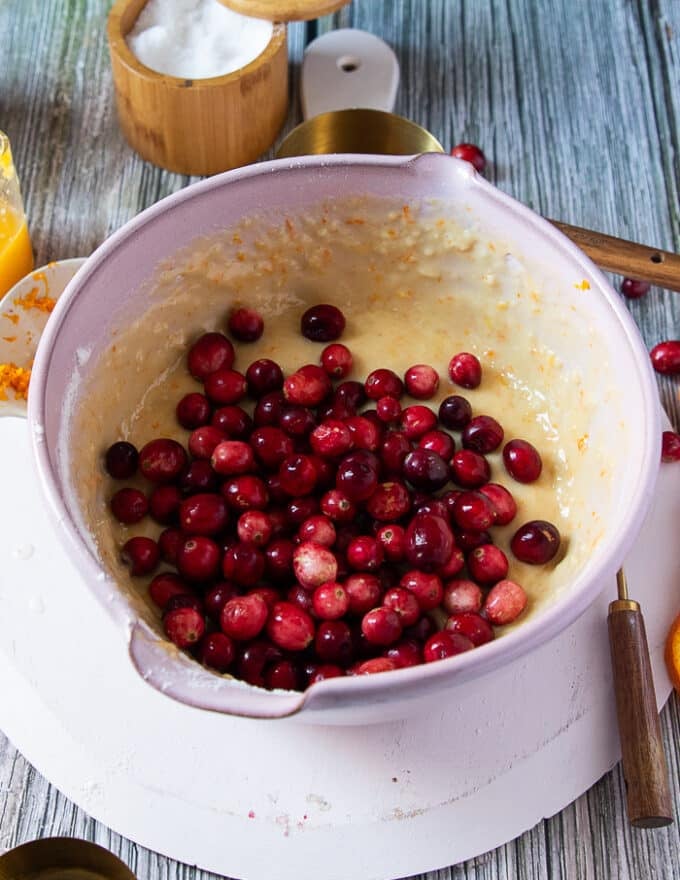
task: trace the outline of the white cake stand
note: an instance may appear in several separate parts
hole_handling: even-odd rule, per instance
[[[381,880],[427,871],[467,859],[504,843],[568,805],[616,763],[619,757],[606,630],[607,603],[615,594],[615,584],[562,636],[492,675],[459,686],[430,704],[428,712],[402,722],[360,727],[317,727],[286,721],[258,721],[220,716],[175,703],[147,686],[135,673],[127,657],[124,639],[86,588],[52,533],[32,471],[26,424],[19,419],[0,420],[3,500],[0,510],[0,727],[39,771],[88,813],[131,840],[178,860],[236,878],[291,880],[315,876],[330,880]],[[645,614],[659,705],[671,691],[662,658],[664,636],[677,609],[680,548],[675,528],[680,512],[680,466],[663,465],[655,505],[625,565],[632,595],[640,600]]]

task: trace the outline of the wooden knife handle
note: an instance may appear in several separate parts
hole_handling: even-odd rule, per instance
[[[624,777],[626,782],[628,818],[636,827],[653,828],[670,824],[673,820],[672,805],[666,764],[643,617],[638,604],[631,600],[618,600],[610,603],[608,625]]]
[[[674,291],[680,291],[680,255],[564,223],[560,221],[549,221],[571,240],[599,266],[604,269],[624,276],[646,281]]]

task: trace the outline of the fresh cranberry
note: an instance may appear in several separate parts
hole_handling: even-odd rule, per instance
[[[377,485],[375,490],[366,503],[366,510],[373,518],[382,522],[394,522],[409,512],[411,505],[411,497],[405,485],[399,481],[388,481]]]
[[[251,588],[246,595],[255,595],[259,596],[263,599],[270,610],[276,602],[278,602],[281,598],[279,591],[273,587],[264,585]]]
[[[408,439],[404,433],[400,431],[388,431],[385,435],[380,450],[380,456],[387,472],[392,475],[401,475],[405,458],[412,448]]]
[[[488,454],[498,448],[503,441],[504,433],[502,426],[491,416],[481,415],[471,419],[462,432],[462,441],[464,448],[469,449],[481,454]]]
[[[267,633],[272,642],[283,650],[292,651],[302,651],[313,641],[315,632],[314,623],[310,615],[291,603],[282,601],[275,604],[271,610],[267,623]]]
[[[186,593],[182,595],[177,595],[170,598],[164,610],[164,615],[179,608],[191,608],[196,610],[202,615],[204,615],[204,605],[201,599],[195,593]]]
[[[472,164],[476,171],[482,174],[485,169],[486,165],[486,158],[480,148],[473,144],[469,143],[460,143],[452,148],[451,153],[452,156]]]
[[[270,506],[267,510],[272,529],[272,539],[278,539],[284,537],[288,537],[290,529],[289,528],[287,514],[286,510],[280,507]]]
[[[382,546],[375,538],[366,535],[362,535],[354,539],[349,545],[346,552],[347,560],[351,569],[358,571],[365,571],[372,572],[377,570],[382,564],[384,557]]]
[[[503,451],[503,461],[508,472],[517,482],[528,483],[534,482],[541,475],[542,465],[541,456],[532,444],[527,441],[519,439],[514,439],[505,444]]]
[[[302,316],[300,326],[301,332],[307,339],[318,342],[330,342],[339,338],[345,330],[346,323],[343,313],[335,306],[328,304],[319,304],[306,310]]]
[[[361,628],[364,635],[371,644],[385,646],[395,643],[401,637],[403,627],[399,615],[389,607],[381,606],[367,612],[362,619]]]
[[[165,483],[174,481],[186,466],[187,462],[187,454],[181,444],[171,439],[163,438],[151,441],[142,448],[139,455],[139,464],[142,474],[153,483]]]
[[[262,552],[253,544],[238,542],[227,550],[223,557],[222,568],[224,577],[242,586],[253,586],[263,577],[265,566],[265,561]]]
[[[182,499],[181,493],[177,487],[173,485],[159,485],[154,488],[150,495],[148,500],[150,513],[153,519],[160,524],[167,525],[175,522]]]
[[[445,627],[445,631],[453,633],[457,633],[466,637],[477,647],[494,639],[494,631],[488,620],[475,612],[462,612],[452,614],[448,619]]]
[[[662,435],[662,462],[671,462],[680,461],[680,435],[671,431],[664,431]]]
[[[492,483],[487,483],[479,488],[479,492],[485,495],[491,503],[494,513],[494,525],[505,525],[512,521],[517,512],[517,506],[510,492],[504,487],[498,484]]]
[[[353,501],[343,492],[336,489],[331,489],[322,496],[320,504],[321,512],[335,523],[345,523],[353,521],[357,513],[357,508]]]
[[[622,279],[620,288],[621,292],[628,298],[633,299],[637,299],[647,294],[650,288],[650,284],[647,282],[626,277]]]
[[[405,558],[405,530],[401,525],[392,524],[381,526],[376,533],[376,539],[381,543],[386,561],[391,562],[402,562]]]
[[[415,625],[405,628],[404,632],[404,636],[410,639],[414,639],[419,643],[423,643],[437,630],[434,624],[428,615],[423,615]]]
[[[650,354],[653,367],[659,373],[666,375],[676,375],[680,374],[680,340],[671,340],[659,343],[652,349]]]
[[[310,407],[318,406],[328,395],[332,389],[330,379],[325,371],[320,366],[309,364],[301,367],[294,373],[285,379],[283,389],[285,399],[290,403]]]
[[[294,450],[293,442],[280,427],[264,426],[255,429],[250,436],[249,442],[258,460],[265,468],[273,470],[278,469],[286,458],[292,455]]]
[[[451,430],[462,430],[470,421],[472,417],[472,407],[467,399],[458,395],[452,395],[445,398],[439,406],[438,417],[442,425]]]
[[[258,401],[253,412],[253,420],[255,425],[259,427],[268,425],[275,426],[279,424],[282,413],[286,404],[286,400],[282,391],[273,391],[265,393]]]
[[[315,589],[312,598],[312,604],[313,610],[317,617],[326,620],[340,619],[349,611],[349,597],[344,587],[338,583],[333,581],[322,584]]]
[[[419,448],[407,454],[403,464],[403,474],[410,484],[416,488],[432,492],[443,487],[450,479],[450,468],[437,452]]]
[[[324,663],[336,663],[344,665],[351,661],[354,651],[352,636],[349,626],[343,621],[337,620],[324,620],[318,625],[314,641],[314,645],[317,657]]]
[[[461,634],[444,630],[433,635],[426,641],[423,651],[423,660],[427,663],[452,657],[474,648],[473,642],[467,637]]]
[[[363,384],[355,380],[348,380],[339,384],[335,390],[334,397],[335,401],[348,407],[355,412],[367,401],[365,389]]]
[[[188,467],[181,475],[177,484],[181,494],[185,496],[199,493],[215,491],[218,487],[218,479],[216,474],[212,468],[209,461],[202,459],[196,459],[190,463]],[[169,487],[158,487],[166,489]]]
[[[476,548],[468,555],[467,560],[468,569],[472,578],[482,585],[491,585],[505,578],[508,572],[508,561],[504,552],[499,548],[491,544],[485,544]]]
[[[223,431],[216,427],[211,425],[207,425],[195,429],[190,436],[188,442],[188,450],[195,459],[206,460],[210,459],[217,445],[227,439],[226,435]]]
[[[334,486],[336,469],[335,462],[317,455],[311,455],[311,459],[316,471],[316,475],[315,494],[321,494]]]
[[[313,601],[313,593],[298,584],[294,584],[288,591],[286,595],[287,601],[300,608],[310,615],[314,614]]]
[[[255,361],[249,365],[245,375],[248,393],[252,397],[258,399],[269,392],[278,391],[283,388],[284,377],[280,366],[275,362],[267,358],[263,358]]]
[[[548,521],[536,520],[525,523],[515,533],[511,541],[511,549],[516,558],[525,563],[538,565],[546,563],[555,557],[560,545],[560,534],[556,527]]]
[[[203,581],[212,579],[218,572],[221,556],[220,547],[211,539],[204,536],[195,536],[184,541],[177,550],[177,567],[181,575],[192,581]]]
[[[252,447],[247,442],[236,440],[225,440],[216,446],[211,457],[211,464],[214,470],[220,475],[229,476],[244,474],[253,470],[255,466],[255,461]]]
[[[505,625],[514,621],[524,610],[528,601],[526,593],[520,585],[510,580],[501,580],[488,593],[484,606],[485,615],[491,623],[497,625]]]
[[[239,595],[239,588],[234,584],[228,581],[220,581],[209,589],[204,598],[204,603],[207,614],[216,621],[219,621],[222,610],[228,601]]]
[[[419,364],[411,367],[406,371],[404,378],[404,383],[407,393],[412,397],[416,399],[429,399],[433,397],[437,391],[439,386],[439,376],[435,369],[428,365]]]
[[[253,428],[253,420],[241,407],[234,405],[228,405],[219,408],[212,414],[211,424],[224,432],[226,436],[225,439],[238,439],[242,440],[248,438]]]
[[[148,574],[156,568],[159,562],[160,556],[158,545],[153,539],[141,536],[131,538],[123,545],[121,555],[122,561],[129,567],[131,576],[140,576]]]
[[[272,526],[270,518],[266,513],[256,510],[251,510],[243,513],[239,518],[237,524],[237,534],[240,541],[246,543],[251,543],[257,546],[265,546],[271,538],[272,534]]]
[[[205,633],[205,621],[201,613],[192,607],[181,607],[167,612],[163,618],[163,627],[168,638],[178,647],[187,648],[199,642]]]
[[[316,426],[316,420],[312,410],[306,407],[298,405],[286,405],[282,411],[279,423],[280,428],[290,437],[298,439],[307,437]]]
[[[226,481],[221,488],[221,492],[230,508],[241,512],[252,509],[262,510],[266,508],[269,500],[269,494],[266,486],[260,478],[252,475],[242,475]]]
[[[264,322],[262,317],[256,310],[241,307],[231,311],[228,320],[228,328],[230,333],[238,340],[242,342],[253,342],[261,337],[264,329]]]
[[[119,522],[130,525],[139,522],[148,513],[149,505],[146,496],[140,490],[126,487],[119,490],[113,495],[110,501],[110,507],[113,514]]]
[[[349,432],[351,443],[356,449],[361,449],[375,452],[380,446],[382,439],[382,425],[378,426],[371,421],[365,414],[360,416],[352,416],[346,419],[344,423]]]
[[[181,595],[185,595],[191,591],[178,575],[168,572],[164,572],[155,576],[149,584],[149,595],[153,602],[163,611],[172,597]]]
[[[222,673],[226,672],[234,662],[235,656],[235,650],[233,642],[226,634],[219,632],[214,632],[206,634],[200,644],[199,653],[199,659],[205,665],[215,669]]]
[[[400,428],[409,440],[416,440],[436,428],[437,422],[437,418],[434,412],[424,405],[412,405],[403,410],[400,419]]]
[[[398,399],[390,396],[385,396],[378,399],[376,403],[376,411],[379,419],[386,424],[397,422],[400,418],[402,412],[402,408]]]
[[[247,389],[246,379],[239,371],[222,369],[208,375],[204,381],[204,390],[210,401],[221,406],[226,405],[236,404],[245,397]]]
[[[415,569],[405,573],[400,580],[400,586],[409,591],[414,595],[422,611],[429,611],[435,608],[441,603],[443,595],[443,585],[441,579],[438,575]]]
[[[458,614],[468,612],[477,612],[481,609],[483,597],[482,591],[478,584],[471,580],[463,578],[457,579],[446,581],[443,594],[442,605],[447,614]]]
[[[316,454],[325,458],[335,458],[347,453],[352,446],[352,435],[348,426],[340,420],[329,419],[320,423],[310,434],[310,444]]]
[[[398,668],[394,660],[387,657],[376,657],[358,663],[350,672],[354,675],[365,675],[378,673],[392,671]]]
[[[481,364],[474,354],[463,352],[453,356],[449,363],[448,370],[450,379],[456,384],[467,389],[472,389],[476,388],[480,385],[482,376]]]
[[[309,677],[308,684],[310,686],[328,679],[344,676],[345,674],[344,670],[338,665],[326,663],[318,665],[313,671]]]
[[[418,514],[425,513],[434,515],[442,518],[447,522],[449,517],[447,504],[440,498],[428,495],[424,501],[419,497],[414,496],[414,512]]]
[[[364,501],[372,495],[378,484],[378,477],[376,469],[369,464],[365,456],[361,456],[357,453],[350,453],[341,460],[336,473],[336,488],[343,493],[352,501],[357,502]]]
[[[493,542],[491,535],[487,530],[467,529],[456,528],[455,533],[455,540],[460,549],[467,553],[472,551],[478,547],[487,544],[492,544]]]
[[[179,528],[167,528],[159,534],[158,542],[161,559],[166,562],[172,565],[176,565],[178,549],[185,539],[184,535]]]
[[[335,542],[336,538],[336,530],[330,518],[324,515],[316,514],[305,519],[300,526],[298,532],[298,536],[301,542],[310,541],[330,548]]]
[[[465,562],[465,557],[462,549],[455,545],[449,559],[445,564],[437,569],[436,573],[443,579],[455,577],[464,568]]]
[[[468,489],[478,488],[486,483],[490,477],[490,467],[488,461],[481,454],[468,449],[462,449],[455,453],[450,463],[452,479],[457,484]]]
[[[204,395],[197,392],[186,394],[179,402],[176,408],[176,414],[177,420],[181,426],[189,430],[193,430],[209,423],[212,415],[212,407],[209,400]]]
[[[343,379],[350,373],[353,365],[353,360],[351,352],[347,347],[340,343],[335,343],[325,347],[321,354],[320,361],[323,368],[332,378]]]
[[[422,648],[417,640],[410,638],[406,638],[387,648],[385,652],[385,657],[394,663],[397,668],[405,668],[420,665],[423,661]]]
[[[446,461],[449,461],[455,453],[455,441],[447,432],[439,430],[432,430],[424,434],[418,441],[418,448],[435,452]]]
[[[256,637],[264,628],[268,615],[268,606],[262,597],[258,595],[247,595],[245,596],[237,596],[227,601],[220,614],[220,627],[225,634],[238,641],[248,641]]]
[[[447,521],[442,518],[428,514],[417,514],[410,522],[407,527],[405,537],[406,558],[410,564],[425,571],[432,571],[444,565],[448,560],[453,550],[454,544],[453,535]]]
[[[134,445],[125,441],[120,441],[111,445],[108,449],[105,456],[105,467],[110,476],[116,479],[127,479],[133,476],[137,469],[139,458],[139,453]]]
[[[293,555],[293,568],[295,576],[300,584],[307,589],[314,589],[322,584],[336,579],[338,568],[335,556],[328,548],[310,541],[301,544],[297,547]]]
[[[227,337],[219,333],[205,333],[194,343],[189,352],[187,362],[189,371],[192,376],[200,381],[204,380],[208,375],[222,369],[230,369],[233,364],[235,356],[233,345]]]
[[[302,690],[302,684],[301,686],[302,677],[299,665],[289,659],[284,659],[276,662],[265,669],[265,688],[272,690]]]
[[[453,520],[462,529],[484,530],[494,523],[495,515],[493,507],[489,499],[478,491],[468,491],[460,494],[454,501],[452,513]]]
[[[349,598],[349,610],[351,614],[362,615],[379,603],[382,592],[380,581],[377,576],[365,573],[351,575],[345,580],[344,587]]]
[[[215,535],[222,531],[226,525],[228,517],[227,505],[223,497],[215,493],[200,493],[191,496],[183,501],[180,506],[180,526],[187,535],[205,535],[210,536]]]
[[[293,574],[293,557],[295,546],[292,541],[285,538],[276,538],[267,547],[265,551],[265,562],[266,572],[269,577],[276,581],[284,581],[292,578]]]
[[[311,492],[317,482],[317,471],[310,457],[306,455],[290,455],[284,459],[280,466],[278,474],[282,490],[290,496],[304,496]]]
[[[282,659],[281,651],[268,640],[258,639],[239,649],[237,660],[236,674],[238,678],[252,685],[260,687],[266,687],[265,672],[274,664]]]
[[[382,602],[384,606],[393,610],[398,616],[403,627],[411,626],[416,623],[420,616],[421,612],[421,608],[415,593],[410,590],[403,587],[393,587],[385,592]]]
[[[319,503],[316,497],[312,496],[303,496],[298,498],[294,498],[289,501],[286,507],[286,518],[289,525],[293,528],[299,527],[306,519],[317,514],[319,510]]]
[[[402,381],[394,371],[382,368],[373,371],[369,374],[364,384],[365,393],[368,398],[372,400],[377,400],[383,397],[387,396],[399,398],[403,393],[404,387]]]

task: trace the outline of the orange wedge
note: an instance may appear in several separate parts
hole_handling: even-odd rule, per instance
[[[665,652],[665,660],[670,678],[676,691],[680,692],[680,615],[678,615],[674,621],[671,627],[667,638]]]

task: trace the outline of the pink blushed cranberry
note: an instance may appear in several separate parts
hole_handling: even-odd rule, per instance
[[[460,143],[452,148],[451,153],[452,156],[472,164],[476,171],[481,174],[485,170],[486,164],[486,157],[479,147],[471,143]]]
[[[478,488],[488,481],[490,477],[490,467],[488,461],[481,454],[468,449],[463,449],[456,452],[450,462],[451,472],[453,481],[464,488],[469,489]]]
[[[340,343],[335,343],[325,347],[321,354],[320,361],[323,368],[333,379],[344,379],[351,371],[353,364],[353,359],[350,350],[344,345]]]
[[[392,671],[398,668],[395,661],[387,657],[376,657],[358,663],[350,672],[354,675],[366,675]]]
[[[326,372],[319,366],[310,364],[301,367],[294,373],[285,379],[283,389],[284,398],[290,403],[310,407],[318,406],[328,395],[332,389],[330,379]]]
[[[222,496],[215,493],[200,493],[190,496],[181,503],[179,512],[180,526],[186,535],[199,535],[212,536],[217,534],[225,528],[228,518],[227,504]]]
[[[411,505],[411,496],[405,485],[399,481],[390,481],[378,484],[375,490],[366,503],[366,510],[373,518],[382,522],[393,522],[398,520],[409,512]]]
[[[253,342],[260,338],[264,330],[264,321],[261,315],[255,310],[241,307],[235,309],[230,312],[228,320],[228,328],[230,333],[238,340],[242,342]]]
[[[311,341],[322,342],[330,342],[339,338],[345,330],[346,322],[343,313],[335,306],[328,304],[319,304],[306,310],[301,318],[300,328],[303,336]]]
[[[525,563],[537,565],[546,563],[555,557],[559,549],[560,543],[560,535],[558,529],[550,522],[539,520],[534,520],[524,524],[516,531],[511,541],[511,549],[516,558]]]
[[[374,452],[379,448],[382,441],[383,427],[381,422],[377,424],[369,418],[370,414],[368,412],[360,416],[351,416],[345,420],[345,424],[350,434],[351,444],[356,450],[366,450]]]
[[[187,648],[199,642],[205,631],[205,621],[201,613],[192,607],[179,607],[167,612],[163,618],[163,627],[168,638],[178,647]]]
[[[251,543],[238,542],[233,546],[229,547],[225,553],[222,563],[223,577],[245,587],[253,586],[263,577],[265,566],[264,555],[258,547]]]
[[[374,645],[387,646],[397,642],[401,636],[403,627],[401,620],[398,614],[389,607],[381,606],[368,611],[361,620],[361,629],[368,642]]]
[[[380,580],[376,575],[362,573],[350,575],[343,584],[349,598],[349,612],[356,615],[362,615],[378,604],[382,593]]]
[[[312,596],[312,607],[317,617],[326,620],[333,620],[342,618],[349,611],[349,597],[344,587],[340,584],[334,581],[323,584],[316,588]]]
[[[105,467],[110,476],[116,479],[127,479],[133,476],[137,470],[139,458],[139,453],[134,445],[125,441],[120,441],[111,445],[108,449],[105,456]]]
[[[251,543],[257,546],[266,546],[270,541],[272,534],[272,526],[270,518],[266,512],[255,510],[251,510],[243,513],[239,518],[237,524],[237,534],[240,541],[246,543]]]
[[[386,396],[377,400],[376,405],[376,411],[379,419],[386,424],[397,422],[400,418],[402,412],[402,408],[398,398]]]
[[[309,439],[311,447],[316,454],[324,458],[337,458],[349,451],[352,446],[352,435],[348,426],[342,420],[328,419],[321,422],[311,433]]]
[[[620,289],[622,294],[628,298],[633,299],[639,299],[650,291],[650,284],[647,282],[626,277],[622,279]]]
[[[514,518],[517,512],[517,505],[509,491],[504,487],[498,484],[492,483],[487,483],[479,488],[479,492],[486,496],[491,503],[494,514],[494,525],[505,525],[511,522]]]
[[[440,430],[433,430],[425,433],[419,440],[418,445],[419,448],[435,452],[446,461],[449,461],[455,453],[455,441],[448,433]]]
[[[494,631],[488,620],[475,612],[461,612],[452,614],[448,619],[445,626],[445,631],[459,634],[466,637],[477,647],[494,639]]]
[[[160,555],[157,543],[152,538],[137,536],[129,539],[123,546],[121,556],[122,560],[129,568],[131,576],[139,576],[149,574],[158,566]]]
[[[210,459],[217,445],[227,439],[226,435],[223,431],[216,427],[211,425],[207,425],[195,429],[190,436],[188,442],[188,450],[195,459],[204,460]]]
[[[666,375],[676,375],[680,374],[680,340],[670,340],[661,342],[652,348],[650,355],[653,367],[659,373]]]
[[[200,644],[199,653],[199,658],[202,663],[222,673],[226,672],[230,668],[234,661],[236,652],[233,642],[226,634],[219,632],[213,632],[205,635]]]
[[[508,472],[516,481],[524,483],[531,483],[538,479],[542,470],[542,463],[541,456],[533,445],[527,441],[520,439],[514,439],[505,444],[503,451],[503,461]]]
[[[291,603],[282,601],[275,604],[271,610],[267,622],[267,634],[274,644],[283,650],[292,651],[302,651],[314,640],[315,630],[314,622],[309,614]]]
[[[417,364],[411,367],[406,371],[404,378],[404,383],[407,393],[412,397],[416,399],[429,399],[434,396],[439,386],[439,378],[438,374],[434,368],[428,365]]]
[[[350,567],[355,570],[360,571],[374,572],[381,566],[384,558],[384,554],[381,544],[374,538],[366,535],[362,535],[352,540],[347,548],[346,553],[347,561]]]
[[[403,383],[399,376],[393,371],[388,369],[381,368],[373,371],[369,374],[364,384],[365,393],[368,398],[372,400],[377,400],[385,396],[400,398],[403,392]]]
[[[216,542],[206,536],[195,536],[186,540],[179,546],[177,554],[177,567],[181,575],[192,581],[204,581],[212,579],[218,572],[222,553]]]
[[[149,584],[149,595],[153,602],[163,611],[170,600],[175,596],[190,594],[191,590],[183,580],[176,574],[169,572],[164,572],[155,576]]]
[[[467,399],[458,395],[450,395],[441,402],[438,413],[439,420],[444,427],[453,430],[461,430],[468,424],[472,417],[472,407]]]
[[[423,660],[427,663],[449,658],[474,648],[473,642],[467,637],[458,633],[454,633],[444,630],[433,635],[426,641],[423,651]]]
[[[147,513],[149,508],[147,499],[143,492],[137,489],[125,487],[119,490],[114,494],[110,500],[110,507],[113,514],[119,522],[129,525],[134,524],[142,520]]]
[[[278,391],[283,388],[284,377],[280,366],[275,362],[266,358],[262,358],[251,363],[247,369],[245,375],[249,397],[250,396],[257,399],[268,393]]]
[[[501,580],[488,593],[484,606],[484,611],[489,621],[495,625],[505,625],[514,621],[524,610],[528,601],[526,593],[520,585],[511,580]]]
[[[448,371],[451,381],[460,386],[467,389],[475,389],[480,385],[482,377],[482,370],[480,362],[474,354],[463,352],[453,356],[448,365]]]
[[[467,564],[471,577],[481,585],[491,585],[505,578],[508,572],[508,561],[504,552],[499,548],[491,544],[484,544],[474,549],[467,557]]]
[[[192,376],[200,381],[204,380],[209,374],[221,369],[230,369],[233,364],[235,356],[232,343],[221,333],[206,333],[195,342],[189,351],[187,361],[188,369]]]
[[[256,637],[263,629],[267,620],[269,611],[266,603],[262,597],[256,594],[235,597],[226,602],[221,612],[220,619],[220,627],[225,634],[238,641],[248,641]]]
[[[220,406],[236,404],[245,397],[247,389],[246,379],[239,371],[222,369],[208,375],[204,381],[204,392],[211,402]]]
[[[503,443],[504,433],[502,426],[492,417],[485,415],[481,415],[472,418],[463,430],[462,435],[462,442],[464,447],[480,454],[487,454],[496,450]]]
[[[448,524],[443,518],[428,514],[417,514],[411,521],[407,527],[405,537],[406,558],[411,565],[428,572],[436,570],[447,562],[453,550],[454,542],[453,535]]]
[[[405,529],[398,524],[390,523],[379,528],[376,533],[376,539],[381,543],[386,561],[391,562],[402,562],[405,558]]]
[[[443,584],[438,575],[414,569],[405,573],[400,580],[400,586],[409,591],[414,595],[422,611],[431,611],[441,603],[443,596]]]
[[[434,412],[426,406],[418,404],[406,407],[402,412],[400,419],[400,428],[409,440],[416,440],[436,428],[437,422],[437,418]]]
[[[478,584],[469,579],[461,578],[449,580],[444,586],[442,606],[448,614],[457,614],[469,612],[477,612],[482,608],[483,594]]]
[[[181,426],[189,430],[193,430],[209,423],[212,415],[212,407],[209,400],[204,395],[197,392],[186,394],[178,403],[176,409],[176,414],[177,420]]]
[[[416,596],[411,590],[401,587],[393,587],[385,592],[382,602],[384,606],[391,609],[398,615],[403,627],[413,626],[421,616],[421,608]]]
[[[662,435],[662,461],[667,463],[680,461],[680,435],[672,431],[664,431]]]
[[[255,467],[255,461],[252,447],[247,442],[236,440],[225,440],[216,446],[211,457],[211,465],[216,472],[223,476],[230,476],[243,474],[253,471]]]
[[[322,545],[309,541],[301,544],[297,547],[293,555],[293,570],[296,578],[301,585],[308,589],[313,589],[324,583],[336,580],[338,569],[336,557],[330,550]]]
[[[139,465],[141,473],[149,480],[154,483],[164,483],[173,482],[187,465],[187,455],[182,445],[174,440],[166,438],[149,441],[140,451],[139,458]]]
[[[324,515],[316,514],[305,519],[298,529],[298,536],[301,542],[310,541],[330,548],[335,543],[336,537],[336,530],[330,518]]]

